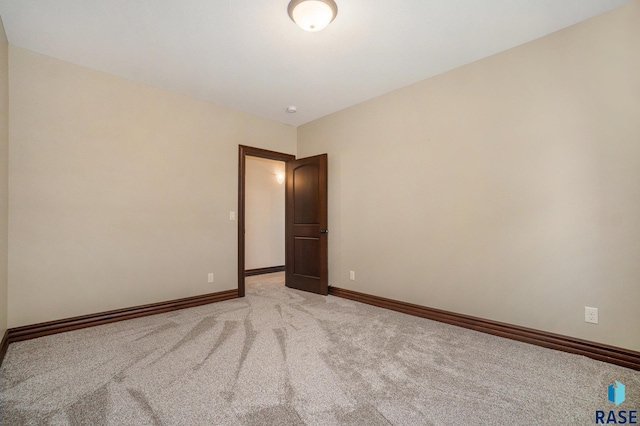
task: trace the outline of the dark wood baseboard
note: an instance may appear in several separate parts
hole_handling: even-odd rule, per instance
[[[0,343],[0,366],[1,366],[8,348],[9,343],[8,338],[8,330],[6,330]]]
[[[285,266],[283,265],[281,266],[267,267],[263,268],[259,268],[247,270],[245,270],[245,276],[251,276],[265,274],[285,271]]]
[[[116,310],[64,319],[9,329],[6,337],[7,345],[11,343],[64,332],[84,328],[115,322],[172,311],[238,298],[238,289],[231,290],[157,303]]]
[[[329,294],[335,296],[352,300],[359,302],[441,322],[536,345],[548,348],[581,355],[598,360],[640,371],[640,352],[625,349],[588,341],[528,328],[431,308],[371,295],[334,287],[329,287]]]

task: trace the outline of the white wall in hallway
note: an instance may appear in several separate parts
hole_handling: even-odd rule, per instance
[[[285,173],[285,162],[247,156],[246,161],[245,237],[245,270],[285,265],[285,183],[277,183],[276,178],[277,173]]]

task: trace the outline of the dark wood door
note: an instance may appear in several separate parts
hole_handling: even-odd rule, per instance
[[[327,265],[328,251],[327,208],[327,154],[300,159],[287,162],[286,205],[286,286],[292,288],[316,293],[324,295],[328,295],[328,269]]]

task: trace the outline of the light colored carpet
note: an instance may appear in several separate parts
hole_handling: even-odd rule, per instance
[[[379,425],[527,425],[594,425],[594,411],[616,409],[607,399],[607,386],[616,380],[626,384],[627,401],[617,409],[637,409],[640,401],[640,373],[579,356],[567,354],[406,315],[330,296],[325,297],[284,288],[282,273],[248,278],[247,298],[95,327],[11,344],[0,372],[0,422],[4,425],[206,425],[229,424],[262,425],[321,425],[344,424]]]

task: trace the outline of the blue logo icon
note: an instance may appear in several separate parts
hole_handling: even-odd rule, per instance
[[[603,410],[595,410],[595,424],[623,424],[638,425],[638,410],[608,410],[608,412]],[[607,394],[608,400],[618,406],[625,401],[625,385],[616,380],[613,384],[609,385]]]
[[[621,404],[621,403],[625,401],[625,385],[615,380],[615,384],[608,385],[608,400],[613,403],[617,406]]]

